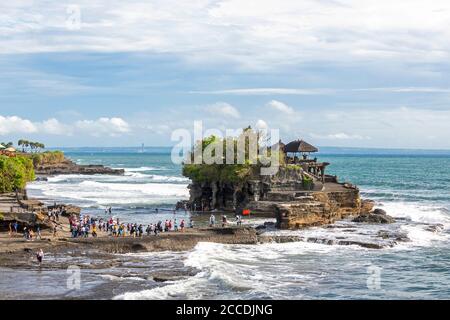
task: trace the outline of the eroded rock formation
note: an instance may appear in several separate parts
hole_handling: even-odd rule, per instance
[[[106,167],[102,165],[79,165],[70,160],[66,158],[64,161],[57,163],[52,163],[42,164],[35,166],[35,173],[40,176],[47,176],[63,174],[84,174],[89,175],[98,174],[121,175],[125,174],[123,169],[114,169]]]
[[[243,208],[248,209],[256,216],[277,217],[277,227],[283,229],[293,229],[332,223],[348,216],[371,215],[374,205],[373,201],[361,199],[358,187],[345,183],[338,183],[336,177],[325,177],[326,179],[320,180],[298,168],[293,169],[286,166],[281,168],[275,176],[254,176],[243,184],[217,182],[209,183],[193,183],[189,186],[190,192],[190,201],[193,209],[205,211],[216,209],[227,211],[241,212]]]

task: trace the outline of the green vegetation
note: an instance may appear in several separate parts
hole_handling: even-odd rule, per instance
[[[31,158],[35,167],[40,165],[47,164],[55,164],[63,162],[65,158],[64,153],[60,151],[45,151],[47,152],[40,153],[36,153],[31,155]]]
[[[4,156],[0,156],[0,193],[12,192],[18,190],[24,189],[27,182],[34,180],[35,176],[33,163],[32,160],[27,157],[23,156],[10,157]]]
[[[287,170],[299,172],[302,171],[302,167],[300,165],[296,164],[288,164],[285,166]]]
[[[228,137],[224,139],[215,136],[211,136],[203,140],[201,144],[198,143],[190,155],[190,164],[183,164],[183,175],[198,183],[207,182],[221,182],[242,183],[252,178],[255,174],[259,173],[259,169],[264,165],[260,162],[260,158],[250,159],[250,140],[258,141],[257,145],[259,149],[259,142],[262,140],[259,132],[256,132],[249,127],[244,130],[242,135],[237,138],[232,137]],[[217,160],[221,160],[224,164],[217,164],[221,161],[211,164],[202,159],[202,164],[194,164],[194,153],[201,154],[207,153]],[[227,146],[234,146],[234,164],[226,164],[224,157]],[[246,141],[243,145],[245,149],[245,157],[244,161],[238,161],[237,151],[238,149],[239,141]],[[281,155],[280,160],[285,158]],[[240,139],[245,137],[246,140]],[[236,163],[241,162],[241,164]]]
[[[302,183],[304,188],[308,190],[312,189],[313,183],[313,179],[310,177],[306,175],[303,175],[303,179]]]

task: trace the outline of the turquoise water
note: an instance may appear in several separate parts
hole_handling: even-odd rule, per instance
[[[197,268],[200,272],[195,276],[150,289],[139,287],[120,294],[115,298],[136,299],[221,298],[282,299],[449,299],[450,293],[450,153],[446,152],[367,150],[352,150],[335,149],[323,151],[317,158],[331,163],[327,173],[339,175],[340,181],[349,181],[359,186],[364,197],[376,200],[378,206],[397,218],[397,222],[391,225],[357,225],[349,221],[337,222],[334,228],[315,228],[297,231],[269,231],[269,233],[290,233],[311,238],[331,240],[331,244],[301,242],[282,244],[267,244],[255,246],[245,246],[202,243],[182,256],[184,266]],[[149,222],[174,215],[171,210],[176,201],[188,197],[187,186],[189,182],[181,176],[179,166],[171,163],[169,149],[160,148],[138,153],[139,149],[112,149],[66,150],[66,154],[80,164],[101,164],[127,170],[125,177],[101,176],[60,176],[51,178],[49,182],[36,182],[29,186],[30,195],[82,205],[84,211],[101,214],[106,206],[112,205],[114,214],[130,221]],[[392,245],[379,250],[369,249],[358,246],[343,246],[336,243],[343,239]],[[405,234],[410,241],[393,243],[377,236],[380,231]]]
[[[450,199],[450,155],[324,155],[320,159],[331,163],[329,168],[329,172],[338,176],[341,181],[350,181],[359,186],[364,193],[374,198],[384,201],[409,201],[413,202],[420,201],[430,202],[433,204],[441,204],[448,207]]]

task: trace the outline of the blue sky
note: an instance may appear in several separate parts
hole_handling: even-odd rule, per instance
[[[449,65],[450,33],[450,4],[446,1],[345,1],[235,0],[149,1],[47,1],[20,0],[0,5],[0,141],[15,141],[20,138],[39,140],[50,146],[91,146],[170,145],[171,132],[178,128],[193,129],[193,120],[203,120],[205,128],[232,129],[252,125],[280,129],[283,140],[302,138],[320,146],[415,148],[450,149]]]

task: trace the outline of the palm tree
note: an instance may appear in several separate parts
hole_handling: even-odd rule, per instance
[[[23,139],[20,139],[18,142],[18,146],[22,146],[22,152],[25,152],[25,147],[28,141]]]
[[[37,143],[37,146],[39,150],[40,153],[42,149],[45,149],[45,145],[42,143]]]

